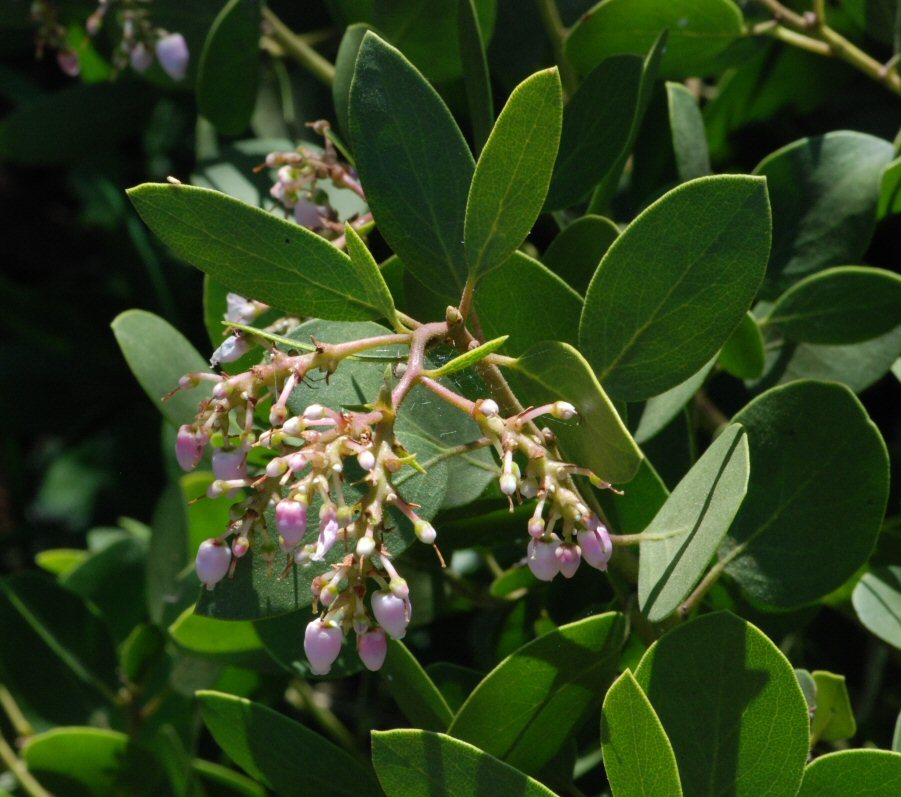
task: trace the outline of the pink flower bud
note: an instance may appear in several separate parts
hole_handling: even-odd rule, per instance
[[[562,544],[557,548],[555,553],[560,571],[564,577],[568,579],[574,576],[579,566],[581,559],[581,551],[578,545],[568,544]]]
[[[243,536],[237,536],[232,543],[232,553],[235,558],[241,558],[248,552],[250,545],[249,540]]]
[[[275,511],[276,525],[279,533],[288,545],[292,548],[298,544],[306,531],[307,525],[307,506],[303,502],[285,499],[278,502]]]
[[[340,628],[317,618],[308,624],[305,631],[304,640],[304,649],[309,662],[312,673],[319,675],[327,674],[340,653],[343,642],[343,634]]]
[[[212,590],[216,584],[226,576],[231,562],[231,550],[224,542],[218,539],[212,538],[201,543],[197,555],[195,566],[198,577],[208,590]]]
[[[287,460],[283,457],[276,457],[268,462],[265,471],[268,478],[276,478],[284,474],[288,467]]]
[[[400,639],[404,637],[409,620],[408,601],[390,592],[378,591],[373,594],[371,603],[374,616],[381,627],[394,639]]]
[[[144,73],[153,63],[153,55],[151,51],[147,49],[143,43],[139,42],[132,48],[129,58],[131,66],[137,73]]]
[[[552,534],[549,539],[532,539],[528,546],[528,566],[537,579],[544,581],[551,581],[559,571],[559,563],[555,552],[560,545],[559,538]]]
[[[542,517],[537,517],[533,516],[528,523],[528,532],[531,537],[538,538],[544,536],[545,530],[545,523]]]
[[[183,36],[179,33],[173,33],[162,37],[157,42],[155,48],[157,57],[162,68],[173,80],[181,81],[186,76],[189,60],[189,53],[187,44]]]
[[[207,433],[196,430],[186,423],[179,428],[176,438],[175,452],[178,463],[183,470],[188,471],[194,470],[202,458],[208,439]]]
[[[57,61],[60,68],[68,77],[77,77],[80,72],[80,60],[78,54],[70,50],[60,50],[57,54]]]
[[[479,411],[485,416],[490,418],[498,415],[499,411],[498,404],[492,399],[485,399],[480,402],[478,406]]]
[[[607,564],[612,555],[613,547],[606,527],[594,518],[589,520],[588,528],[578,533],[577,538],[584,559],[590,566],[603,571],[607,570]]]
[[[383,665],[387,652],[387,640],[384,631],[377,628],[358,635],[358,652],[361,660],[366,668],[371,671],[378,671]]]
[[[311,558],[314,561],[323,561],[325,557],[334,545],[337,540],[337,535],[339,530],[339,526],[337,520],[328,520],[321,528],[319,537],[316,544],[316,548]]]
[[[294,215],[297,224],[312,230],[317,229],[322,226],[322,222],[319,207],[313,203],[303,200],[299,200],[294,208]]]
[[[314,421],[322,419],[325,413],[325,410],[323,406],[319,404],[312,404],[304,409],[303,416],[305,419]]]
[[[250,350],[250,344],[243,336],[231,335],[225,339],[213,353],[210,359],[211,365],[215,365],[223,363],[230,363],[236,361]]]
[[[212,467],[215,478],[222,480],[232,480],[245,479],[247,475],[247,450],[243,445],[231,450],[221,449],[216,449],[212,456]]]

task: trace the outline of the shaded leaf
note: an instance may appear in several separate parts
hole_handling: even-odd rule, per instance
[[[470,119],[473,135],[473,149],[477,156],[481,151],[490,134],[494,124],[494,111],[490,75],[485,50],[485,44],[474,0],[458,0],[458,22],[462,68]]]
[[[759,326],[753,315],[749,311],[744,317],[725,344],[720,352],[717,362],[719,366],[732,375],[742,379],[756,379],[762,374],[765,362],[765,353],[763,336]]]
[[[667,82],[666,89],[672,142],[678,176],[682,182],[711,174],[710,158],[708,150],[703,119],[698,106],[698,102],[694,95],[683,84]]]
[[[852,601],[856,614],[865,627],[879,638],[896,648],[901,649],[901,567],[891,566],[874,569],[863,576],[856,586],[852,595]]]
[[[834,741],[849,739],[855,735],[857,728],[844,676],[824,671],[813,671],[812,676],[816,685],[816,708],[811,725],[811,736],[813,740]]]
[[[580,294],[584,294],[597,267],[605,253],[619,234],[619,229],[611,220],[600,216],[586,215],[571,223],[557,235],[542,255],[541,261],[549,269],[564,280]]]
[[[365,292],[371,298],[383,317],[392,325],[396,324],[396,312],[393,299],[376,261],[365,244],[352,225],[348,223],[345,227],[345,233],[347,244],[347,251],[358,280],[361,285],[365,286]]]
[[[406,646],[400,641],[390,640],[388,644],[388,654],[381,670],[380,675],[395,701],[412,724],[422,729],[444,731],[451,723],[453,715],[443,696],[429,676]]]
[[[332,95],[336,118],[339,128],[345,136],[350,134],[349,123],[349,113],[350,91],[358,53],[363,39],[369,27],[362,23],[355,23],[348,26],[344,32],[335,61],[335,75],[332,85]]]
[[[642,445],[651,440],[665,428],[683,409],[703,385],[714,364],[712,360],[683,382],[664,392],[647,400],[644,404],[634,435],[636,441]]]

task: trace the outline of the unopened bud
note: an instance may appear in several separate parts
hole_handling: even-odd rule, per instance
[[[284,421],[282,429],[285,434],[292,436],[298,436],[304,429],[303,419],[298,416],[294,416]]]
[[[231,450],[221,449],[215,449],[212,458],[212,469],[216,479],[227,480],[245,479],[247,475],[247,450],[242,446]]]
[[[186,471],[192,471],[200,461],[209,439],[205,432],[193,429],[190,425],[185,424],[179,428],[176,438],[176,458],[181,468]]]
[[[606,526],[596,521],[589,524],[587,529],[578,533],[577,540],[582,552],[582,557],[590,566],[603,571],[607,570],[607,564],[612,556],[613,548]]]
[[[303,417],[308,420],[318,420],[322,419],[325,413],[325,410],[323,406],[319,404],[311,404],[303,411]]]
[[[276,457],[269,462],[266,467],[266,475],[270,478],[275,478],[284,474],[288,466],[285,458],[281,457]]]
[[[375,543],[373,539],[367,535],[358,540],[355,550],[358,557],[362,559],[368,558],[375,551]]]
[[[405,635],[406,629],[409,622],[409,615],[407,610],[408,602],[391,592],[379,591],[372,595],[372,608],[374,616],[381,627],[394,639],[402,639]]]
[[[232,553],[235,558],[241,558],[249,551],[249,540],[243,536],[237,536],[232,544]]]
[[[503,473],[501,476],[499,481],[501,492],[508,496],[512,496],[516,491],[518,485],[518,481],[516,477],[513,473]]]
[[[277,530],[288,546],[292,548],[300,542],[307,528],[307,506],[303,502],[287,499],[283,499],[276,504],[275,514]]]
[[[222,540],[211,538],[201,543],[196,557],[195,568],[198,577],[208,590],[212,590],[216,584],[226,576],[231,562],[231,550]]]
[[[324,675],[328,673],[340,653],[343,642],[343,633],[339,628],[318,618],[310,622],[306,628],[304,638],[304,649],[308,659],[312,673],[318,675]]]
[[[131,66],[137,73],[144,73],[153,63],[153,54],[146,48],[144,44],[139,42],[131,50],[129,57]]]
[[[270,425],[274,427],[283,425],[287,417],[287,409],[281,404],[275,403],[270,410],[269,419]]]
[[[485,399],[478,404],[478,408],[481,413],[487,417],[493,417],[498,415],[499,411],[498,403],[492,399]]]
[[[571,403],[563,401],[558,401],[553,404],[551,411],[552,416],[561,420],[571,420],[577,413],[576,408]]]
[[[358,454],[357,460],[361,468],[366,471],[372,470],[376,464],[376,460],[375,456],[371,450],[367,449]]]
[[[545,532],[545,523],[542,517],[531,517],[528,523],[528,532],[531,537],[538,538],[542,537]]]
[[[162,68],[173,80],[181,81],[186,76],[189,60],[189,52],[187,44],[183,36],[179,33],[173,33],[162,37],[157,42],[155,48],[156,54]]]
[[[435,528],[427,521],[421,519],[414,522],[414,531],[418,539],[425,544],[431,545],[435,542],[437,535]]]

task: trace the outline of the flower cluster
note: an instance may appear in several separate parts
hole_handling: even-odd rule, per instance
[[[119,72],[129,65],[136,71],[142,73],[152,66],[155,60],[172,79],[180,81],[186,76],[190,57],[186,41],[180,33],[172,33],[153,25],[147,5],[136,0],[99,0],[97,7],[86,20],[84,25],[87,35],[92,38],[98,34],[109,17],[115,16],[121,36],[112,57],[114,68]],[[75,77],[81,72],[81,62],[78,52],[70,46],[67,28],[60,22],[57,6],[48,0],[37,0],[32,4],[31,15],[36,28],[38,55],[46,48],[57,50],[57,60],[60,67],[68,76]]]
[[[332,668],[348,631],[355,631],[359,656],[366,667],[376,671],[385,659],[388,637],[399,639],[405,635],[412,609],[407,582],[396,571],[385,537],[400,517],[407,518],[420,542],[434,546],[437,531],[398,490],[396,474],[415,460],[395,437],[394,423],[399,406],[414,380],[475,419],[483,436],[466,447],[493,447],[499,458],[499,486],[510,499],[537,501],[529,523],[528,566],[537,578],[548,581],[558,574],[572,578],[582,560],[603,571],[613,551],[609,532],[587,505],[573,481],[575,476],[586,476],[595,487],[613,488],[587,469],[559,460],[552,431],[536,427],[535,420],[544,415],[568,422],[577,416],[574,406],[561,400],[504,417],[492,398],[472,402],[428,376],[422,366],[425,345],[448,332],[448,324],[437,323],[405,332],[333,345],[315,341],[311,351],[295,355],[270,346],[259,330],[234,333],[217,350],[213,363],[232,362],[255,345],[269,348],[261,363],[238,374],[199,372],[183,376],[176,391],[193,388],[204,382],[213,382],[211,396],[202,402],[194,422],[178,429],[175,454],[183,470],[194,470],[210,448],[214,479],[206,492],[209,498],[232,497],[231,522],[224,532],[200,545],[195,572],[208,590],[230,574],[252,547],[272,566],[279,555],[284,556],[283,577],[296,565],[329,564],[311,583],[313,610],[319,614],[307,627],[304,645],[313,673],[325,674]],[[288,400],[315,371],[333,374],[344,358],[385,343],[407,343],[411,351],[399,382],[391,389],[387,384],[371,407],[362,411],[335,409],[313,402],[297,413]],[[231,293],[226,318],[233,323],[248,323],[269,308]]]

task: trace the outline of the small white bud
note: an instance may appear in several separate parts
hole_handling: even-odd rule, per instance
[[[427,521],[421,519],[414,522],[414,531],[419,540],[424,543],[430,545],[434,543],[438,534],[432,524]]]
[[[518,481],[516,477],[513,473],[503,473],[501,476],[499,481],[501,492],[508,496],[512,496],[516,491],[518,485]]]
[[[375,545],[374,541],[371,537],[365,536],[358,540],[356,547],[356,555],[362,559],[368,558],[375,551]]]
[[[492,399],[484,399],[479,405],[479,411],[487,417],[493,417],[499,414],[499,408],[497,403]]]
[[[376,461],[375,456],[371,450],[367,449],[358,454],[357,459],[360,466],[363,470],[369,471],[374,468]]]
[[[576,408],[571,403],[563,401],[556,401],[552,407],[551,414],[556,418],[562,420],[571,420],[577,413]]]
[[[325,411],[324,407],[319,404],[311,404],[303,411],[303,417],[308,420],[319,420],[323,418]]]

